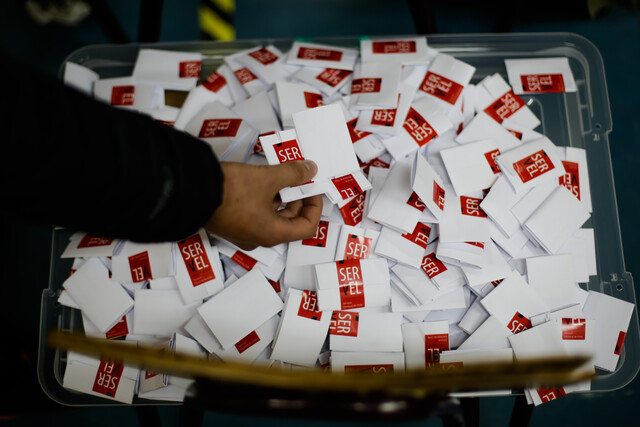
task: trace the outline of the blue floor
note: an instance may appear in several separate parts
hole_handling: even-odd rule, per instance
[[[41,391],[36,381],[37,337],[40,293],[48,278],[49,235],[45,228],[31,226],[13,218],[7,218],[2,232],[2,282],[13,284],[9,296],[19,301],[15,308],[4,313],[2,325],[21,325],[5,333],[0,374],[15,374],[3,390],[0,402],[0,425],[113,426],[125,427],[139,425],[135,409],[128,407],[102,408],[62,408],[50,401]],[[513,20],[510,30],[514,32],[573,32],[584,36],[594,43],[603,56],[613,119],[610,143],[627,271],[640,281],[640,244],[637,215],[640,210],[637,166],[640,159],[640,79],[640,9],[615,8],[596,20],[575,12],[574,17],[554,15],[553,19],[524,17]],[[377,0],[236,0],[236,30],[238,38],[349,36],[387,34],[391,35],[412,34],[415,28],[405,1]],[[108,39],[91,16],[75,27],[40,27],[28,19],[18,1],[4,2],[0,10],[0,48],[28,59],[50,73],[56,73],[67,55],[84,45],[108,43]],[[584,395],[572,395],[538,408],[533,413],[531,426],[631,425],[640,397],[640,380],[636,379],[619,391]],[[483,2],[451,2],[433,8],[439,33],[492,32],[497,15]],[[197,15],[198,0],[165,0],[161,41],[196,40],[200,38]],[[254,418],[208,412],[203,425],[242,426],[270,425],[289,426],[319,426],[327,423]],[[482,426],[503,426],[508,424],[514,398],[488,398],[481,401],[480,417]],[[136,39],[139,1],[108,0],[131,39]],[[35,262],[30,275],[17,277],[13,264],[20,253],[29,253]],[[159,409],[165,426],[177,425],[179,407],[164,407]],[[420,423],[397,423],[404,426],[442,425],[438,419]],[[4,351],[7,342],[16,346],[18,353]],[[366,424],[352,423],[330,423],[335,426],[357,426]]]

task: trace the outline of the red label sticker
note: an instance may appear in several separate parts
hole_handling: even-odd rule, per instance
[[[426,206],[419,197],[415,191],[414,190],[409,198],[406,203],[407,204],[413,207],[421,212],[426,208]]]
[[[339,290],[342,310],[360,308],[365,306],[363,283],[362,273],[360,259],[350,259],[336,262],[339,286]]]
[[[135,283],[153,279],[151,271],[150,263],[148,254],[149,253],[146,251],[128,257],[129,264],[132,278],[133,282]]]
[[[616,355],[620,355],[626,336],[626,332],[620,331],[619,334],[614,351],[615,356]]]
[[[217,92],[221,89],[226,85],[226,79],[222,75],[217,72],[213,72],[202,84],[206,89],[212,92]]]
[[[373,113],[371,123],[373,125],[385,126],[389,127],[393,127],[395,121],[396,113],[396,109],[387,109],[385,110],[373,110]]]
[[[276,153],[278,159],[280,163],[284,163],[292,161],[305,160],[301,153],[297,140],[294,139],[278,143],[273,146]]]
[[[364,131],[356,129],[356,124],[358,119],[357,118],[347,122],[347,125],[351,139],[352,143],[354,143],[372,134],[369,132]]]
[[[81,240],[77,247],[78,249],[94,247],[108,246],[113,243],[114,239],[98,237],[94,236],[90,234],[86,234]]]
[[[304,290],[302,294],[302,299],[298,311],[298,316],[318,321],[320,321],[322,316],[322,312],[318,310],[317,294],[318,293],[314,291]]]
[[[338,85],[346,79],[352,74],[352,71],[327,68],[315,77],[318,80],[332,87],[336,87]]]
[[[201,61],[183,61],[179,63],[179,78],[199,78],[201,69]]]
[[[376,41],[372,42],[372,49],[373,53],[378,54],[407,53],[415,53],[417,50],[416,41],[407,41],[401,40],[399,41]]]
[[[114,326],[107,331],[105,335],[107,339],[113,339],[125,336],[129,333],[128,325],[127,320],[125,315]]]
[[[562,318],[562,340],[585,340],[586,332],[586,320],[582,318]]]
[[[313,48],[305,47],[300,47],[298,51],[297,57],[298,59],[315,60],[334,61],[339,62],[342,58],[342,52],[334,50]]]
[[[541,93],[558,93],[565,92],[564,82],[562,74],[539,74],[535,75],[522,75],[520,76],[523,89],[524,92]]]
[[[557,399],[566,395],[565,390],[561,387],[556,388],[548,389],[536,389],[538,395],[544,404],[545,403]]]
[[[376,364],[374,365],[344,365],[344,373],[354,373],[375,374],[394,373],[393,364]]]
[[[425,334],[425,361],[426,367],[432,367],[434,364],[438,364],[440,361],[440,354],[441,352],[449,350],[449,334]]]
[[[443,210],[445,201],[445,191],[434,179],[433,184],[433,200],[440,210]]]
[[[434,138],[438,136],[433,127],[416,111],[411,106],[403,124],[403,127],[421,148]]]
[[[241,119],[208,119],[203,122],[199,135],[200,138],[229,137],[235,137],[242,121]]]
[[[448,270],[445,264],[436,257],[434,252],[423,257],[421,268],[427,275],[431,279],[440,274]]]
[[[431,228],[424,223],[418,222],[415,227],[412,233],[406,233],[401,235],[410,241],[415,244],[425,249],[426,249],[429,237],[431,230]]]
[[[497,164],[495,159],[500,153],[499,149],[496,149],[491,151],[484,154],[485,157],[487,161],[490,166],[493,173],[496,174],[500,173],[501,171],[498,165]]]
[[[371,250],[372,240],[371,238],[366,237],[353,234],[349,234],[347,240],[345,250],[343,257],[344,260],[357,259],[365,259],[369,258]]]
[[[353,197],[363,193],[363,191],[357,182],[353,175],[349,174],[344,176],[338,177],[331,180],[340,193],[343,200],[347,200]]]
[[[245,67],[234,71],[234,74],[238,80],[242,85],[246,84],[250,82],[258,79],[258,77],[247,68]]]
[[[430,94],[452,105],[455,104],[463,89],[463,86],[443,76],[428,71],[420,87],[423,92]]]
[[[101,360],[94,382],[92,389],[95,392],[110,397],[115,397],[120,380],[124,369],[122,365],[114,364],[116,363]]]
[[[523,133],[515,130],[508,129],[506,130],[519,140],[522,140],[523,137]]]
[[[525,105],[524,101],[519,96],[514,94],[512,89],[493,102],[492,104],[485,108],[484,112],[499,123],[501,123]]]
[[[264,150],[260,141],[260,137],[271,135],[275,134],[275,131],[269,131],[271,132],[266,132],[259,135],[257,140],[255,144],[254,143],[253,153],[262,153],[265,151]]]
[[[555,168],[548,155],[544,150],[541,150],[516,162],[513,165],[515,171],[519,176],[522,182],[525,183],[533,179],[546,173]]]
[[[510,331],[515,334],[531,328],[532,324],[528,318],[518,312],[516,312],[511,320],[507,326]]]
[[[305,105],[309,108],[313,108],[317,107],[325,105],[324,104],[322,95],[317,93],[307,92],[305,90],[304,95],[305,101]]]
[[[277,56],[267,49],[264,47],[260,49],[247,54],[257,61],[266,66],[275,62],[278,60],[278,56]]]
[[[485,246],[484,243],[480,242],[463,242],[465,243],[472,246],[478,247],[482,249],[484,249]]]
[[[195,287],[207,282],[216,279],[209,259],[205,250],[205,247],[199,234],[196,234],[186,239],[177,243],[179,250],[188,272],[193,286]]]
[[[359,312],[341,311],[336,311],[338,310],[332,312],[330,327],[329,331],[330,335],[336,335],[357,337],[357,335],[359,320]]]
[[[365,201],[365,194],[360,194],[354,198],[348,203],[343,206],[340,210],[343,219],[347,225],[354,226],[358,224],[362,221],[363,216],[363,212]]]
[[[318,225],[315,235],[311,238],[301,240],[302,245],[310,246],[315,247],[322,247],[322,248],[326,247],[327,240],[328,234],[328,230],[329,222],[327,221],[321,220]]]
[[[481,209],[480,204],[483,200],[479,198],[475,198],[464,196],[460,196],[461,211],[463,215],[479,217],[486,218],[487,214]]]
[[[268,281],[276,292],[281,292],[281,285],[279,279],[278,281],[274,281],[269,279],[267,279]]]
[[[494,287],[494,288],[498,286],[498,285],[504,281],[504,279],[500,279],[498,280],[497,280],[490,282]]]
[[[111,101],[111,105],[122,106],[134,106],[135,86],[131,85],[125,86],[115,86],[112,88]]]
[[[562,162],[565,170],[565,174],[559,177],[559,184],[566,188],[580,200],[579,164],[575,162],[563,161]]]
[[[234,345],[238,352],[241,354],[255,344],[260,341],[260,339],[256,331],[253,331],[239,341]]]
[[[249,271],[257,264],[257,260],[254,259],[248,255],[240,251],[236,251],[231,258],[235,263],[239,265],[246,270]]]
[[[376,93],[380,92],[381,88],[381,78],[360,78],[352,80],[351,94],[370,93]]]
[[[383,168],[387,169],[390,168],[390,163],[384,161],[378,158],[375,158],[368,163],[369,166]]]

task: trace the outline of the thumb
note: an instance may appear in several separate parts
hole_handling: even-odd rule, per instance
[[[310,160],[303,160],[287,162],[279,165],[272,166],[272,172],[275,179],[275,184],[278,190],[286,187],[300,185],[309,182],[316,174],[318,169],[316,163]]]

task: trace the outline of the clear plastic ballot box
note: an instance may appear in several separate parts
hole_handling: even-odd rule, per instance
[[[580,283],[582,289],[598,291],[635,304],[636,300],[633,279],[625,267],[608,137],[613,126],[602,57],[596,47],[583,37],[568,33],[529,33],[525,34],[476,34],[427,36],[428,45],[477,67],[471,83],[477,83],[489,74],[499,73],[507,80],[504,59],[559,57],[567,57],[577,85],[577,91],[572,93],[550,93],[538,95],[521,95],[523,100],[541,121],[540,127],[536,130],[550,138],[556,145],[585,148],[587,155],[593,210],[592,216],[583,227],[594,228],[598,276],[591,276],[589,283]],[[59,258],[72,232],[58,229],[53,231],[49,285],[43,292],[41,302],[41,320],[38,377],[43,390],[56,402],[67,405],[115,405],[119,403],[62,388],[62,380],[66,364],[66,353],[45,346],[45,335],[48,330],[82,331],[82,320],[80,312],[57,304],[57,298],[70,271],[72,260]],[[138,51],[142,48],[195,52],[203,53],[202,72],[204,79],[221,64],[225,56],[258,45],[273,44],[285,53],[294,40],[282,39],[260,40],[241,40],[229,42],[187,42],[119,45],[91,45],[73,52],[66,60],[92,69],[102,78],[127,76],[131,75]],[[633,314],[617,367],[613,373],[598,371],[592,382],[592,391],[611,391],[624,387],[634,378],[640,366],[640,336],[636,309]],[[359,49],[359,38],[322,38],[313,42]],[[135,397],[133,404],[166,404],[171,403],[146,400]]]

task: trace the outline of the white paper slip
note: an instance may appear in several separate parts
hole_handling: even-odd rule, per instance
[[[407,369],[420,369],[431,368],[440,361],[440,354],[444,351],[450,350],[449,322],[445,321],[437,321],[435,322],[408,323],[402,324],[402,329],[405,357],[405,365]]]
[[[315,265],[317,290],[319,305],[319,310],[346,310],[367,307],[388,306],[390,299],[390,282],[388,265],[385,259],[381,258],[369,259],[360,259],[354,258],[335,262]]]
[[[584,149],[572,147],[560,147],[560,152],[561,160],[565,170],[565,174],[559,178],[559,184],[565,187],[572,192],[576,198],[582,202],[588,212],[592,212],[591,194],[589,180],[589,175],[587,167],[586,150]]]
[[[301,67],[296,73],[292,75],[292,79],[301,81],[318,89],[327,96],[331,96],[335,94],[352,80],[353,71],[334,68]]]
[[[540,184],[527,191],[518,194],[519,199],[510,209],[512,214],[518,221],[520,225],[523,225],[526,221],[559,185],[553,180],[548,180]]]
[[[429,214],[436,220],[433,222],[439,222],[444,208],[445,198],[444,181],[432,166],[421,153],[416,152],[412,166],[411,185],[413,190],[427,209]]]
[[[197,311],[188,322],[184,324],[184,330],[204,348],[210,353],[212,353],[216,350],[221,349],[221,346],[219,342]]]
[[[117,323],[104,333],[99,331],[99,330],[89,319],[83,312],[82,318],[85,335],[89,337],[112,339],[124,337],[132,333],[133,319],[133,314],[134,310],[130,310],[127,314],[122,317]]]
[[[176,129],[184,130],[186,126],[200,110],[208,104],[213,102],[218,101],[228,107],[232,106],[234,101],[228,87],[226,79],[219,72],[214,72],[200,85],[191,90],[180,109],[174,125]]]
[[[525,361],[548,357],[559,357],[568,356],[567,351],[561,340],[561,326],[554,322],[548,322],[509,337],[509,340],[513,350],[515,358],[519,361]]]
[[[331,319],[331,312],[319,312],[317,294],[313,291],[301,291],[294,289],[288,289],[282,316],[273,345],[273,349],[270,356],[271,359],[277,360],[302,366],[315,366],[317,360],[327,336]]]
[[[73,274],[62,284],[64,288],[79,306],[83,312],[101,332],[106,332],[126,314],[134,306],[134,301],[120,284],[110,279],[108,270],[98,258],[90,258]]]
[[[360,40],[360,53],[362,57],[362,61],[366,63],[371,62],[394,62],[406,65],[428,65],[430,61],[426,37],[420,37],[377,38],[373,39],[368,38]]]
[[[454,265],[480,268],[484,266],[485,262],[485,243],[465,242],[441,242],[437,244],[436,255],[439,259]]]
[[[488,216],[497,229],[506,237],[513,235],[520,227],[520,223],[511,210],[512,207],[523,197],[527,194],[527,192],[515,193],[515,192],[505,176],[500,175],[480,204],[480,207]]]
[[[525,94],[575,92],[577,88],[569,63],[568,58],[564,57],[556,58],[504,59],[509,82],[512,87],[515,94]]]
[[[279,49],[272,45],[269,45],[245,51],[233,58],[245,66],[262,80],[270,86],[280,80],[285,80],[289,73],[286,70],[282,65],[287,58]]]
[[[439,235],[440,242],[474,242],[485,243],[490,240],[489,220],[486,213],[480,207],[483,198],[475,196],[467,195],[457,196],[449,186],[445,185],[445,203],[442,217],[438,225]]]
[[[495,73],[486,77],[476,85],[474,96],[476,111],[482,111],[498,123],[502,123],[508,119],[510,123],[516,124],[527,129],[533,129],[540,125],[540,121],[533,113],[522,99],[512,91],[513,90],[499,73]]]
[[[330,68],[344,70],[353,70],[357,58],[359,53],[357,50],[335,46],[297,41],[294,41],[288,54],[286,60],[287,64],[298,65],[308,67],[317,67]]]
[[[317,107],[324,105],[323,97],[319,90],[314,87],[304,83],[289,82],[283,81],[277,81],[275,84],[275,91],[277,98],[281,121],[284,128],[290,128],[294,126],[292,118],[293,113]]]
[[[524,225],[524,229],[529,233],[551,254],[556,254],[564,244],[590,217],[589,213],[582,203],[578,200],[564,187],[558,186],[542,204],[527,220]]]
[[[188,90],[194,88],[201,74],[201,68],[202,54],[197,52],[177,52],[165,50],[149,49],[141,49],[138,53],[133,71],[133,77],[136,82],[144,82],[162,84],[171,84],[173,88],[177,86]]]
[[[358,129],[356,128],[358,119],[357,116],[348,121],[347,124],[353,145],[353,148],[360,162],[367,163],[384,154],[386,150],[384,145],[378,135]]]
[[[400,92],[391,108],[386,107],[382,108],[362,110],[358,117],[357,128],[380,135],[382,137],[389,137],[400,133],[404,124],[404,119],[407,115],[411,106],[411,101],[415,93],[415,88],[404,83],[400,83],[397,88]]]
[[[481,140],[476,142],[466,144],[458,147],[442,150],[440,153],[455,191],[459,196],[490,188],[495,182],[500,171],[495,162],[495,157],[500,154],[497,144],[491,140]]]
[[[574,272],[574,279],[575,283],[589,283],[589,277],[597,275],[597,265],[596,258],[594,230],[590,228],[581,228],[568,239],[558,251],[558,254],[572,254],[573,258]]]
[[[108,238],[95,236],[88,233],[76,232],[70,237],[69,242],[63,253],[61,254],[61,258],[79,258],[102,257],[107,257],[112,256],[115,249],[120,242],[119,239]]]
[[[398,105],[399,87],[400,83],[401,69],[400,65],[396,63],[360,63],[355,68],[350,90],[350,109],[355,110],[390,109],[395,109]]]
[[[443,110],[448,111],[457,103],[464,88],[470,81],[476,68],[447,54],[440,52],[435,58],[431,64],[419,88],[419,93],[425,94],[432,97],[436,100]]]
[[[479,112],[472,119],[455,138],[455,141],[462,145],[481,140],[491,140],[496,143],[497,147],[501,152],[505,152],[522,145],[522,141],[509,130],[495,121],[483,112]]]
[[[277,116],[269,100],[267,92],[261,92],[245,100],[238,102],[230,109],[255,129],[259,131],[261,135],[281,129]]]
[[[198,311],[225,350],[229,348],[276,314],[282,309],[283,302],[264,276],[259,271],[254,269],[249,272],[199,307]]]
[[[512,269],[496,245],[491,241],[484,243],[484,264],[479,268],[461,264],[461,268],[466,279],[467,284],[472,287],[502,279],[510,275]]]
[[[333,351],[403,352],[403,343],[401,329],[402,313],[379,313],[364,311],[333,311],[331,315],[331,322],[329,330],[330,348]]]
[[[242,361],[249,362],[255,360],[272,342],[276,333],[280,319],[280,315],[275,315],[260,326],[255,330],[251,332],[241,339],[227,350],[221,348],[214,350],[214,354],[226,362]]]
[[[348,225],[343,225],[339,237],[335,257],[335,261],[354,259],[363,259],[374,258],[377,256],[374,252],[380,233],[374,230],[350,226]]]
[[[248,256],[254,260],[267,265],[273,264],[286,250],[287,245],[283,243],[273,247],[265,247],[259,246],[252,250],[244,250],[236,246],[232,243],[222,239],[218,239],[217,242],[218,242],[217,246],[220,253],[233,259],[234,254],[239,251]]]
[[[488,349],[500,349],[509,348],[510,344],[508,339],[513,333],[494,316],[489,316],[482,323],[457,349],[461,350]]]
[[[117,401],[122,403],[131,404],[134,396],[136,381],[123,376],[124,366],[116,364],[112,362],[101,362],[99,366],[95,366],[80,362],[75,361],[67,363],[62,384],[64,388],[84,393]]]
[[[480,302],[480,299],[476,299],[470,306],[458,323],[458,327],[460,328],[468,334],[472,335],[478,328],[481,325],[489,318],[489,314],[484,308]]]
[[[532,326],[536,326],[554,319],[571,318],[584,318],[583,310],[582,309],[589,294],[588,292],[581,289],[578,292],[581,303],[558,310],[531,317]]]
[[[418,222],[411,233],[402,233],[386,227],[382,228],[375,250],[375,254],[385,257],[390,260],[416,268],[420,267],[429,241],[431,231],[431,227],[425,223]]]
[[[229,55],[224,58],[225,63],[229,68],[233,75],[235,80],[243,91],[244,96],[242,96],[236,92],[236,96],[241,99],[244,99],[245,97],[254,95],[263,91],[267,91],[271,85],[263,81],[245,65],[238,60],[238,58],[245,55],[249,52],[253,51],[258,48],[252,48]]]
[[[494,221],[490,221],[490,226],[491,238],[494,243],[508,255],[511,259],[519,257],[520,254],[524,247],[529,241],[528,235],[519,228],[509,237],[506,237],[504,233],[496,226]]]
[[[155,84],[134,84],[132,77],[117,77],[113,78],[100,79],[94,82],[94,97],[99,100],[116,107],[127,109],[142,109],[157,108],[160,103],[154,97]]]
[[[93,96],[93,88],[95,81],[99,80],[99,75],[89,68],[81,65],[70,62],[66,62],[63,80],[66,85],[84,93],[89,96]]]
[[[133,333],[169,337],[175,332],[180,330],[194,315],[201,301],[197,301],[187,305],[184,304],[178,290],[159,290],[141,289],[135,291],[135,314],[133,318]]]
[[[400,372],[405,371],[405,357],[403,352],[353,352],[331,351],[331,370],[335,373],[365,373],[378,374]]]
[[[173,275],[172,254],[172,244],[169,242],[149,244],[142,244],[126,241],[118,248],[117,252],[112,258],[112,279],[121,283],[141,282],[153,279],[159,279]]]
[[[558,255],[526,258],[528,281],[531,287],[535,289],[549,308],[549,309],[554,310],[578,303],[576,291],[577,287],[574,281],[574,276],[573,257],[570,254]]]

